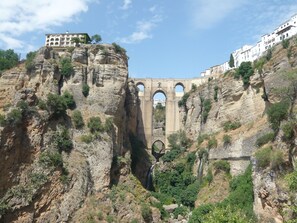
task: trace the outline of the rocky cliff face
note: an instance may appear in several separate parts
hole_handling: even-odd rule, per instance
[[[206,134],[210,137],[214,137],[216,142],[211,145],[204,142],[197,149],[208,147],[208,160],[204,168],[204,175],[211,164],[218,160],[225,160],[229,162],[231,167],[231,173],[233,176],[244,172],[248,165],[252,162],[253,170],[254,198],[254,211],[260,222],[283,222],[293,217],[292,207],[296,205],[296,194],[289,191],[284,179],[284,175],[291,171],[297,156],[294,148],[296,148],[296,141],[284,142],[282,129],[276,133],[276,137],[273,143],[268,145],[275,151],[280,151],[282,159],[282,163],[275,167],[259,168],[259,161],[255,157],[255,153],[260,149],[256,144],[257,140],[268,133],[273,131],[267,117],[266,112],[273,104],[285,98],[280,93],[285,91],[288,95],[288,89],[294,82],[293,76],[296,75],[296,56],[297,50],[296,41],[291,40],[289,49],[283,48],[281,44],[276,46],[272,51],[272,57],[265,61],[261,67],[255,68],[255,73],[250,79],[250,85],[244,86],[241,80],[234,78],[234,71],[217,77],[210,77],[207,84],[199,86],[197,90],[192,90],[186,104],[181,107],[181,112],[184,122],[184,128],[194,141]],[[213,189],[216,182],[213,182],[208,192],[224,194],[221,188]],[[206,100],[209,100],[211,107],[206,116],[205,113]],[[291,111],[296,110],[296,96],[291,103]],[[202,193],[196,204],[203,204],[202,200],[205,196]],[[295,121],[296,116],[296,112],[292,112],[289,117]],[[228,129],[228,123],[235,126]],[[281,124],[285,124],[288,121],[284,120]],[[220,198],[218,202],[225,198]],[[210,200],[206,202],[214,202]],[[217,182],[219,184],[223,182]]]
[[[130,143],[128,135],[136,133],[137,107],[137,90],[133,83],[128,81],[128,66],[126,54],[113,46],[114,45],[83,45],[79,47],[59,50],[47,47],[41,48],[36,55],[30,70],[26,69],[24,64],[6,72],[0,77],[0,104],[1,114],[7,118],[0,130],[0,176],[0,221],[7,222],[59,222],[76,221],[75,213],[86,204],[91,195],[105,194],[97,199],[106,201],[110,200],[108,196],[111,185],[124,180],[120,177],[130,175]],[[47,107],[49,102],[48,93],[62,95],[68,91],[73,97],[75,104],[63,114],[53,116],[53,112]],[[102,124],[112,120],[107,130],[92,134],[87,126],[89,121],[92,117],[100,117]],[[67,57],[71,62],[73,70],[68,77],[62,75],[62,68],[61,61]],[[75,111],[81,111],[84,124],[83,128],[75,128],[73,117]],[[66,148],[67,136],[72,142],[71,151],[56,148]],[[84,95],[82,91],[87,85],[89,89],[88,94]],[[85,214],[79,216],[80,219],[89,217]]]

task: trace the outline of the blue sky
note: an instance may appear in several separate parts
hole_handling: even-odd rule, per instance
[[[245,44],[255,44],[263,34],[272,32],[278,25],[297,13],[297,0],[173,0],[41,0],[10,0],[0,2],[0,49],[12,48],[24,57],[27,52],[35,50],[44,45],[45,33],[86,32],[90,35],[97,34],[101,35],[104,43],[116,42],[126,49],[129,57],[129,76],[134,77],[171,78],[188,78],[199,77],[201,72],[210,67],[228,61],[231,52]]]

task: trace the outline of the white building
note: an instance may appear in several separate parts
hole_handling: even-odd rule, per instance
[[[244,45],[239,49],[235,50],[232,54],[234,58],[234,64],[235,68],[239,67],[242,62],[252,61],[252,62],[261,57],[267,50],[271,48],[276,44],[297,34],[297,13],[287,21],[283,23],[275,29],[272,33],[263,35],[260,40],[254,45]],[[223,63],[225,64],[214,66],[201,73],[201,77],[217,74],[223,73],[231,69],[229,66],[228,62]]]
[[[86,33],[71,33],[65,32],[67,33],[53,34],[46,34],[45,46],[62,47],[64,47],[75,46],[75,42],[72,41],[74,37],[75,38],[79,38],[80,41],[84,43],[86,43],[90,41],[90,38],[88,34]]]

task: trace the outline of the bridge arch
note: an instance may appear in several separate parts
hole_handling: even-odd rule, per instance
[[[154,141],[151,147],[152,148],[152,152],[151,150],[153,156],[154,156],[157,161],[159,161],[159,158],[163,156],[165,153],[165,144],[162,140],[158,139]]]
[[[179,130],[182,124],[182,118],[179,112],[178,101],[181,99],[185,92],[191,89],[192,84],[199,85],[207,81],[207,79],[203,79],[199,78],[195,79],[162,79],[140,78],[133,79],[137,86],[141,84],[144,88],[144,92],[139,92],[138,95],[140,103],[139,104],[138,112],[137,131],[138,137],[141,139],[148,149],[152,149],[153,144],[157,139],[161,139],[165,145],[165,149],[169,148],[168,147],[168,141],[167,139],[170,134],[174,133]],[[166,116],[165,125],[165,134],[161,138],[153,133],[153,110],[154,96],[158,93],[163,93],[166,99],[165,110],[165,118]],[[178,86],[182,88],[182,92],[176,92],[176,87]]]
[[[145,86],[143,82],[139,82],[135,84],[137,85],[136,86],[138,90],[138,92],[143,94],[145,90]]]

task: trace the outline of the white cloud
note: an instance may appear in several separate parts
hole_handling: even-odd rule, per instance
[[[126,37],[120,39],[119,41],[123,43],[133,44],[134,43],[138,43],[146,39],[150,39],[153,37],[152,32],[152,31],[158,24],[158,23],[162,22],[163,19],[161,15],[155,14],[150,20],[146,21],[138,21],[136,27],[136,31],[135,31],[130,35]]]
[[[0,1],[0,46],[6,48],[22,48],[26,45],[23,41],[19,39],[21,35],[32,32],[42,31],[49,30],[53,26],[58,26],[63,24],[63,23],[72,21],[79,13],[88,11],[88,7],[87,3],[92,0],[44,0],[40,1],[24,0],[10,0],[8,1]]]
[[[202,29],[210,28],[223,19],[228,15],[234,10],[246,2],[246,0],[223,0],[225,1],[217,0],[190,0],[190,7],[192,23],[193,24],[195,28]]]
[[[124,10],[126,10],[131,7],[132,1],[133,0],[123,0],[123,6],[121,8]]]

